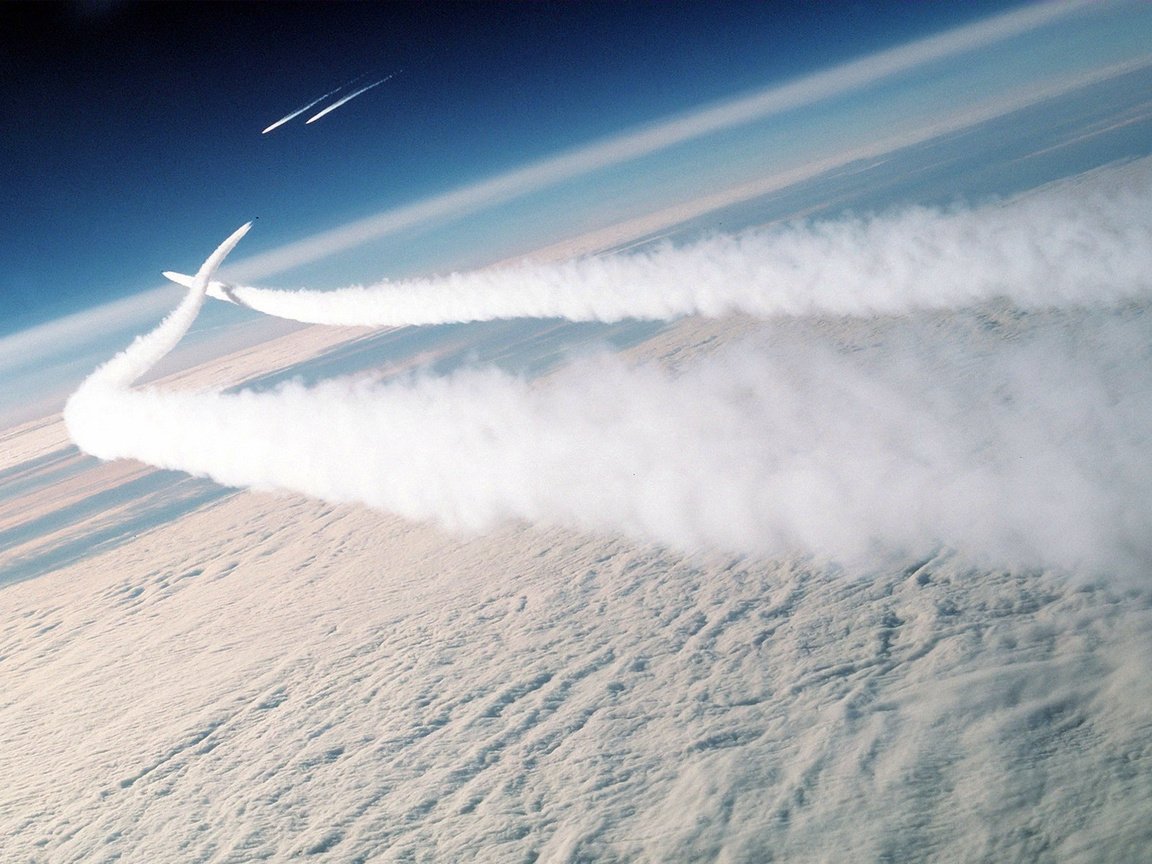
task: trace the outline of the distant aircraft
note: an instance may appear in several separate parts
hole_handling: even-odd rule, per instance
[[[354,84],[366,75],[362,74],[331,90],[300,108],[286,115],[262,130],[262,134],[266,134],[285,124],[331,96]],[[344,102],[363,91],[363,89],[335,103],[338,105]],[[322,110],[321,114],[327,112]]]
[[[262,130],[262,134],[266,134],[286,123],[308,110],[325,99],[341,90],[345,85],[332,90],[295,111],[278,120]]]

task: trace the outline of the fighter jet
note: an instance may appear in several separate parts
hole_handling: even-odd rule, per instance
[[[207,296],[242,306],[247,305],[235,295],[235,285],[217,280],[208,281],[206,292]],[[195,277],[186,274],[182,274],[174,271],[165,271],[161,274],[171,281],[186,288],[191,288]]]

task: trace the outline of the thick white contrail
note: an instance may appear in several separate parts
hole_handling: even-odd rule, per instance
[[[584,258],[557,263],[534,263],[330,291],[278,290],[213,282],[209,295],[294,321],[335,325],[394,326],[535,317],[611,322],[628,318],[661,320],[686,315],[721,316],[738,313],[759,317],[817,314],[871,315],[956,307],[1003,296],[1023,308],[1114,301],[1152,291],[1152,160],[1092,180],[1055,186],[1013,201],[974,208],[914,208],[877,216],[785,224],[736,236],[718,235],[684,246],[661,245],[651,250]],[[188,286],[191,277],[165,273],[172,280]]]
[[[285,124],[341,90],[348,85],[341,85],[293,112],[281,118],[262,130],[262,134],[266,134]]]
[[[674,372],[656,364],[634,366],[612,357],[586,359],[535,383],[492,369],[464,369],[443,379],[418,375],[390,382],[341,378],[309,388],[295,381],[271,392],[186,392],[128,386],[180,336],[233,236],[197,273],[176,325],[170,320],[87,380],[68,402],[64,419],[77,446],[103,459],[132,458],[236,486],[290,490],[331,501],[355,502],[456,528],[481,530],[507,519],[621,533],[679,548],[775,555],[805,554],[862,563],[949,546],[982,564],[1056,567],[1147,576],[1152,556],[1152,367],[1152,303],[1133,300],[1133,276],[1115,236],[1140,268],[1147,255],[1147,223],[1071,218],[1079,208],[1094,213],[1126,186],[1104,183],[1105,200],[1083,183],[1058,200],[1037,196],[1007,221],[1000,210],[963,211],[960,233],[876,232],[872,228],[790,235],[796,268],[824,265],[823,278],[861,309],[909,310],[909,273],[927,274],[960,306],[993,293],[1035,299],[1036,311],[1000,306],[879,318],[776,318],[756,337]],[[712,247],[734,278],[758,278],[740,243]],[[647,256],[652,283],[678,279],[683,260]],[[1103,254],[1091,282],[1076,258]],[[1023,230],[1028,243],[1002,244],[1001,231]],[[948,289],[972,277],[980,288],[971,293]]]
[[[376,81],[345,96],[320,111],[306,121],[306,124],[310,124],[345,104],[360,95],[389,80],[394,77],[396,73],[393,73],[380,80]]]
[[[944,544],[987,566],[1048,566],[1143,574],[1152,560],[1152,459],[1152,369],[1146,361],[1150,339],[1146,322],[1118,317],[1111,320],[1058,320],[1003,338],[971,319],[953,329],[925,319],[909,333],[864,333],[845,350],[834,330],[778,328],[763,339],[735,346],[676,375],[655,365],[632,367],[612,357],[578,363],[537,385],[493,369],[467,369],[445,378],[416,377],[387,384],[341,378],[309,388],[295,382],[273,391],[236,393],[109,389],[70,401],[65,420],[76,444],[102,459],[131,458],[213,479],[228,486],[289,490],[334,502],[355,502],[455,529],[484,530],[508,519],[624,534],[682,549],[777,555],[807,554],[867,565],[893,554],[921,555]]]

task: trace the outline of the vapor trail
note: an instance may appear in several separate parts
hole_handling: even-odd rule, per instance
[[[395,73],[386,77],[353,92],[343,97],[325,108],[307,120],[305,124],[310,124],[336,109],[365,92],[395,77]]]
[[[203,263],[191,281],[190,290],[179,306],[150,333],[139,337],[126,349],[93,372],[80,387],[79,393],[89,386],[127,387],[149,370],[175,347],[194,321],[202,304],[207,287],[221,263],[251,228],[253,222],[247,222],[231,234]]]
[[[1109,302],[1146,294],[1152,286],[1152,161],[1131,170],[1053,187],[1012,201],[975,208],[913,208],[877,216],[785,224],[737,236],[717,235],[683,247],[664,244],[650,250],[548,263],[526,262],[513,266],[328,291],[285,291],[213,282],[207,293],[271,315],[309,323],[380,326],[431,324],[523,317],[554,317],[577,321],[616,321],[627,318],[661,320],[686,315],[722,316],[737,313],[766,318],[778,315],[853,315],[896,314],[917,309],[956,308],[1002,296],[1024,308]],[[188,286],[190,277],[166,273],[173,280]]]
[[[310,388],[296,382],[267,393],[108,389],[68,402],[68,430],[81,448],[103,459],[131,458],[213,479],[228,486],[289,490],[334,502],[354,502],[456,529],[483,530],[508,519],[619,533],[680,548],[774,555],[808,554],[867,565],[894,555],[921,555],[943,544],[986,566],[1055,566],[1099,572],[1145,573],[1152,560],[1152,462],[1152,374],[1147,317],[1107,312],[1034,322],[1005,338],[976,319],[954,323],[933,315],[888,328],[867,323],[849,340],[814,321],[798,330],[779,327],[675,374],[655,365],[633,366],[609,357],[584,361],[536,384],[492,369],[466,369],[443,379],[418,376],[388,383],[338,378]]]
[[[772,255],[747,255],[746,241],[729,238],[709,247],[703,262],[729,279],[764,286],[763,273],[805,272],[823,301],[766,309],[900,311],[890,318],[775,317],[757,336],[675,371],[607,356],[576,363],[536,382],[491,369],[465,369],[444,379],[417,375],[398,380],[336,379],[310,388],[294,382],[273,391],[187,392],[129,386],[178,340],[196,312],[216,267],[247,228],[238,231],[202,265],[177,313],[85,381],[65,407],[65,421],[76,445],[101,459],[132,458],[240,487],[285,489],[336,502],[357,502],[415,519],[476,531],[509,519],[625,534],[675,547],[773,555],[804,554],[864,563],[951,547],[984,566],[1046,566],[1147,576],[1152,551],[1152,302],[1146,297],[1148,264],[1147,174],[1121,182],[1083,182],[996,208],[941,212],[917,210],[890,218],[791,228],[760,238]],[[635,310],[631,288],[594,260],[561,265],[558,273],[578,274],[583,297]],[[650,285],[698,282],[700,268],[683,277],[684,259],[668,250],[639,258]],[[999,294],[1038,307],[1029,312],[1002,302],[926,313],[910,307],[969,304]],[[456,295],[449,310],[476,318]]]

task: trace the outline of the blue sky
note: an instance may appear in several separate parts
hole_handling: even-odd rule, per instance
[[[1114,82],[1106,126],[1122,103],[1141,112],[1152,55],[1152,3],[1055,0],[1043,3],[676,4],[171,4],[0,5],[0,84],[8,111],[1,133],[0,194],[6,215],[0,242],[0,425],[53,413],[89,370],[159,320],[181,295],[159,272],[189,269],[240,223],[260,217],[222,275],[267,286],[324,288],[476,266],[614,225],[635,237],[689,220],[715,225],[715,213],[862,158],[875,158],[1030,107],[1038,129],[992,132],[1052,144],[1061,110],[1046,102],[1103,78]],[[1140,124],[1117,146],[1092,151],[1061,170],[993,172],[998,181],[969,187],[946,180],[931,193],[936,204],[974,195],[1003,195],[1114,159],[1148,155]],[[210,302],[182,350],[196,348],[178,366],[282,332],[281,322]],[[266,136],[268,124],[360,74],[366,82],[403,68],[399,75],[310,126],[305,114]],[[982,145],[993,165],[1007,152],[993,140]]]
[[[256,215],[264,220],[245,251],[271,248],[342,222],[441,193],[612,133],[868,54],[1017,5],[1003,2],[711,3],[613,3],[390,4],[5,4],[0,7],[0,82],[6,114],[0,162],[0,193],[7,218],[0,234],[0,335],[154,286],[159,270],[179,265],[190,248],[210,247],[233,226]],[[258,133],[270,122],[355,76],[378,77],[403,69],[401,74],[310,127],[300,118],[264,137]]]

